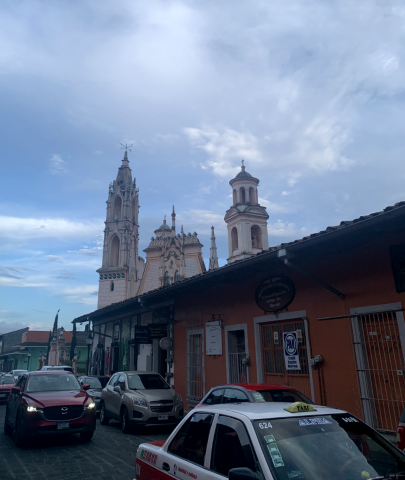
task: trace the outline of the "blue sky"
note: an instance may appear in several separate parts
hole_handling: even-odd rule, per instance
[[[229,181],[237,172],[244,157],[247,171],[260,179],[259,198],[269,212],[269,245],[276,245],[405,200],[404,178],[405,73],[404,62],[405,8],[402,1],[280,1],[123,1],[3,1],[0,6],[1,191],[0,202],[0,333],[27,325],[35,329],[49,329],[60,307],[60,323],[68,329],[73,318],[96,309],[98,275],[94,272],[101,266],[100,245],[109,183],[115,178],[123,153],[118,142],[134,143],[129,162],[140,189],[140,245],[143,249],[174,203],[178,225],[183,224],[186,232],[198,232],[208,258],[210,226],[214,225],[222,265],[227,257],[226,226],[222,218],[231,203]]]

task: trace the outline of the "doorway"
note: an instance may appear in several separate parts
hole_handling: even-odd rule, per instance
[[[405,330],[403,315],[402,311],[376,311],[372,313],[361,314],[361,309],[354,309],[359,315],[352,318],[351,322],[352,336],[361,401],[364,420],[376,429],[396,432],[397,424],[403,409],[405,397],[405,384],[404,380],[405,364],[403,347],[400,332]],[[364,307],[364,310],[372,311],[378,307]]]
[[[240,325],[234,325],[225,327],[226,365],[227,363],[227,383],[249,383],[248,351],[247,338],[247,327],[245,323]]]

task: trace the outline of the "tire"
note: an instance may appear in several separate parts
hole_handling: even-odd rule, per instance
[[[92,431],[90,432],[82,432],[80,433],[81,441],[84,443],[88,442],[92,439],[94,432]]]
[[[21,421],[19,416],[17,416],[13,437],[14,443],[17,448],[20,448],[24,446],[26,442],[26,437],[23,435],[22,430],[22,426]]]
[[[128,434],[130,431],[130,423],[129,418],[128,411],[126,407],[123,407],[121,413],[121,429],[124,434]]]
[[[110,419],[109,418],[105,410],[105,405],[103,401],[100,406],[100,412],[99,417],[101,425],[108,425]]]
[[[7,418],[7,409],[6,412],[4,423],[4,434],[7,435],[11,435],[13,431],[13,430],[9,424],[8,425]]]

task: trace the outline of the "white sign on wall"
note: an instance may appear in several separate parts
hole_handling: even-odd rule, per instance
[[[283,332],[283,341],[285,362],[286,370],[301,370],[300,366],[298,346],[297,332],[296,331],[292,332]]]
[[[206,323],[206,355],[222,355],[222,329],[219,321],[214,321]]]

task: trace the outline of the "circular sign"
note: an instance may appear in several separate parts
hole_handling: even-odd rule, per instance
[[[172,345],[172,343],[171,339],[167,337],[164,337],[160,339],[159,344],[160,348],[161,348],[164,350],[168,350]]]
[[[273,277],[263,281],[256,290],[255,299],[259,308],[267,312],[278,312],[284,309],[293,301],[295,294],[295,287],[293,282],[287,277],[279,276],[277,277]]]

